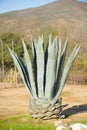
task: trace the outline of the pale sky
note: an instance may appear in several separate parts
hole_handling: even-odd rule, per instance
[[[55,1],[57,0],[0,0],[0,14],[6,12],[17,10],[25,9],[28,8],[35,7],[39,6],[44,5],[51,2]],[[87,2],[87,0],[81,0],[79,1],[83,1]]]

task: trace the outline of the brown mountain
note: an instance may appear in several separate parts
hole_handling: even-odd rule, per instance
[[[3,14],[0,15],[0,33],[10,32],[15,33],[20,33],[25,35],[28,36],[32,33],[35,34],[37,34],[41,32],[45,32],[47,29],[51,28],[59,32],[58,33],[58,34],[63,36],[67,36],[67,35],[71,38],[76,40],[77,41],[86,42],[87,32],[87,4],[85,3],[81,3],[75,0],[58,0],[56,1],[51,3],[40,7],[27,9],[25,10],[11,12]]]

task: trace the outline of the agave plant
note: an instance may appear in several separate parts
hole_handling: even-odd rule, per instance
[[[40,118],[45,119],[58,118],[60,115],[62,111],[62,101],[60,97],[66,81],[73,62],[74,62],[75,59],[79,51],[80,47],[79,45],[76,45],[72,51],[65,64],[64,66],[64,63],[66,55],[68,39],[65,41],[63,49],[61,49],[61,39],[58,40],[57,36],[52,42],[52,40],[51,35],[49,35],[47,47],[46,48],[44,52],[44,41],[43,36],[39,37],[38,44],[33,38],[32,41],[32,62],[30,61],[30,57],[27,50],[24,40],[22,38],[23,47],[24,51],[25,65],[23,62],[20,57],[18,57],[16,53],[12,50],[9,48],[8,48],[14,62],[17,67],[18,71],[19,71],[25,85],[31,97],[30,108],[30,112],[33,118]]]

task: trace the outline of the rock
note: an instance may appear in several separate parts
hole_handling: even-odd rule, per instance
[[[72,128],[72,130],[87,130],[87,125],[79,123],[74,123],[76,124],[70,125],[70,128]]]

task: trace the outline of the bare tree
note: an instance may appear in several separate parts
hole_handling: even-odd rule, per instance
[[[1,49],[2,61],[2,81],[4,81],[4,71],[5,73],[4,68],[4,55],[3,51],[4,53],[3,43],[1,39]]]
[[[84,85],[85,83],[86,71],[86,63],[87,51],[87,47],[86,46],[87,44],[85,44],[84,47],[84,62],[83,60],[84,64],[84,69],[83,67],[84,75]]]
[[[18,82],[17,73],[17,69],[14,63],[14,70],[15,82],[16,86],[18,86]],[[12,49],[14,52],[14,42],[12,40]]]

